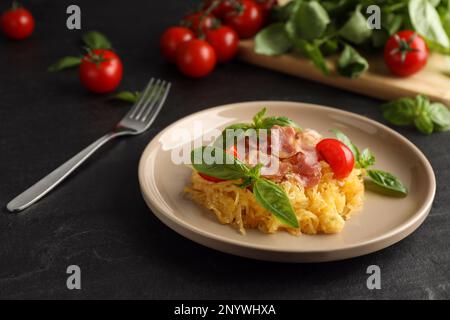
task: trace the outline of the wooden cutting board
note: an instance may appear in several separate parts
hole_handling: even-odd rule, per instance
[[[425,69],[413,76],[406,78],[400,78],[392,76],[386,68],[382,57],[374,57],[368,58],[370,69],[357,79],[350,79],[337,75],[335,71],[332,63],[328,61],[330,68],[332,71],[330,76],[325,76],[308,60],[301,57],[288,54],[274,57],[256,54],[253,49],[253,40],[245,40],[240,42],[240,51],[239,55],[242,60],[259,66],[333,86],[348,90],[384,100],[391,100],[408,96],[415,96],[418,94],[424,94],[430,97],[431,101],[441,101],[450,108],[450,70],[449,63],[444,56],[436,54],[431,55]]]

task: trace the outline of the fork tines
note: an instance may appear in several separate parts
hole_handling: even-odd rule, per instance
[[[139,99],[132,108],[127,115],[129,119],[145,122],[150,122],[159,112],[166,99],[172,83],[158,79],[156,81],[153,77],[147,85],[140,95]]]

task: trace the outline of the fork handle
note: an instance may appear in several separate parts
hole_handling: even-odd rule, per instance
[[[110,132],[94,142],[83,150],[46,176],[12,200],[7,205],[7,209],[11,212],[19,212],[27,208],[39,200],[51,191],[73,172],[96,151],[105,144],[114,138],[127,133],[122,131]]]

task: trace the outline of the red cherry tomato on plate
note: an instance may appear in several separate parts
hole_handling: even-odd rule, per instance
[[[216,183],[226,181],[218,178],[217,178],[206,175],[199,172],[198,174],[204,179],[210,182],[212,182]]]
[[[188,42],[182,43],[177,51],[177,58],[176,62],[179,69],[182,73],[190,77],[196,78],[203,77],[207,75],[214,69],[217,60],[215,52],[212,46],[207,42],[203,40],[195,39]]]
[[[26,9],[20,7],[18,8],[14,7],[3,13],[0,19],[0,27],[4,34],[10,38],[18,40],[24,39],[30,36],[33,32],[35,26],[35,22],[31,12]]]
[[[254,2],[250,0],[239,0],[240,9],[235,8],[230,12],[227,13],[225,17],[225,24],[228,25],[236,31],[240,38],[249,38],[255,35],[262,27],[264,22],[263,13],[260,7]]]
[[[123,68],[121,60],[115,53],[110,50],[100,49],[96,49],[87,54],[82,60],[79,71],[81,83],[90,91],[98,93],[105,93],[114,91],[118,86],[122,78]]]
[[[216,29],[211,29],[206,32],[206,39],[211,45],[215,50],[218,62],[225,62],[231,60],[236,54],[238,50],[239,39],[237,33],[231,28],[227,26],[223,26]]]
[[[226,180],[221,179],[213,177],[203,174],[199,172],[199,175],[204,179],[208,181],[216,183],[226,181]],[[226,152],[229,154],[234,154],[232,155],[236,158],[239,158],[238,155],[236,146],[232,145]]]
[[[176,62],[176,53],[180,43],[187,42],[195,38],[194,32],[187,28],[183,27],[169,27],[163,34],[160,40],[160,47],[162,55],[170,62]]]
[[[316,145],[316,149],[321,156],[330,166],[333,171],[334,175],[337,179],[343,179],[349,176],[353,169],[355,164],[353,152],[344,144],[340,141],[335,139],[323,139]]]
[[[237,147],[234,145],[233,145],[229,147],[227,151],[228,154],[232,154],[235,158],[239,158],[238,151],[237,152]]]
[[[409,30],[404,30],[397,33],[388,39],[384,49],[384,59],[386,64],[392,73],[395,75],[403,77],[409,76],[421,70],[426,64],[428,59],[429,51],[425,41],[422,37],[413,31]]]
[[[218,23],[214,16],[210,14],[208,15],[204,15],[206,14],[202,11],[188,15],[183,19],[183,23],[198,35],[204,33],[218,24]]]

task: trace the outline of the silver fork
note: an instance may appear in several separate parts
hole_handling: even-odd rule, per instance
[[[152,78],[147,85],[138,100],[130,110],[111,132],[103,136],[49,174],[15,198],[7,204],[7,209],[12,212],[19,212],[27,208],[42,198],[59,184],[73,172],[95,152],[102,146],[113,139],[120,136],[138,135],[146,131],[154,121],[161,109],[168,95],[172,83]]]

